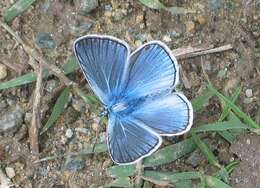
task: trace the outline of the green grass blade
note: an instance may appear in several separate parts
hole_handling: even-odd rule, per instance
[[[111,182],[106,186],[104,187],[127,187],[125,188],[130,187],[130,178],[126,177],[121,177],[119,178],[118,178],[114,180]]]
[[[170,145],[165,147],[159,150],[150,156],[144,159],[143,164],[144,167],[152,167],[160,165],[169,163],[180,158],[189,153],[190,153],[196,149],[196,145],[193,140],[194,139],[188,139],[172,145]],[[129,165],[125,166],[123,165],[117,166],[119,165],[111,167],[110,167],[107,172],[110,176],[120,177],[121,176],[132,176],[135,174],[136,168],[135,170],[135,165]]]
[[[237,106],[231,101],[223,95],[216,90],[213,86],[209,85],[208,88],[213,92],[214,92],[215,95],[219,97],[219,99],[225,102],[226,104],[227,105],[232,109],[237,116],[244,120],[244,122],[251,126],[253,128],[260,128],[260,126],[258,125],[247,115]]]
[[[31,72],[33,73],[28,73],[19,77],[15,78],[5,82],[1,83],[0,84],[0,90],[6,89],[23,85],[31,83],[36,81],[37,78],[35,73]],[[63,67],[63,70],[65,74],[68,74],[73,72],[78,69],[78,66],[75,58],[71,58]],[[44,70],[43,74],[43,78],[47,78],[49,75],[49,74],[48,70]]]
[[[231,162],[225,167],[228,173],[228,174],[232,173],[234,169],[238,166],[239,162],[240,161],[235,160]]]
[[[218,122],[219,120],[219,122],[224,120],[228,115],[231,110],[231,107],[229,105],[225,105],[225,106],[220,116]],[[238,87],[235,91],[231,98],[231,102],[234,103],[235,103],[235,102],[238,98],[240,95],[241,91],[241,87]]]
[[[215,177],[219,179],[224,181],[225,183],[229,184],[229,174],[225,167],[223,167],[216,173]]]
[[[190,180],[183,180],[185,181],[180,181],[175,183],[174,186],[176,188],[192,188],[192,181]]]
[[[67,63],[65,64],[64,65],[62,68],[64,72],[65,75],[69,74],[73,72],[78,69],[79,69],[79,63],[78,65],[77,60],[74,56],[73,58],[69,59]]]
[[[159,150],[152,155],[144,159],[143,163],[144,167],[152,167],[160,165],[169,163],[178,159],[189,153],[190,153],[196,149],[196,145],[192,139],[187,139],[185,140],[180,142],[172,145],[167,146]]]
[[[235,143],[236,139],[236,136],[232,133],[228,131],[219,131],[218,134],[220,135],[227,141],[231,144]]]
[[[235,129],[247,129],[251,128],[242,123],[238,124],[238,123],[239,122],[230,120],[230,121],[219,122],[213,123],[208,124],[197,127],[191,129],[192,132],[197,133],[202,132],[217,131],[221,131]]]
[[[211,97],[215,95],[211,92],[212,91],[206,90],[203,94],[199,96],[192,100],[192,104],[194,111],[198,111],[204,107],[208,102]]]
[[[231,144],[233,144],[235,142],[236,138],[237,137],[230,132],[228,131],[218,131],[219,136],[220,135],[227,141]],[[218,122],[220,122],[224,120],[229,114],[231,110],[231,108],[227,105],[225,105],[223,110],[219,118]],[[236,100],[237,100],[240,95],[241,91],[241,87],[238,87],[235,91],[231,98],[231,100],[234,104]]]
[[[22,85],[28,84],[33,82],[36,81],[37,77],[35,73],[33,72],[32,72],[10,80],[2,83],[0,83],[0,90],[6,89]],[[43,75],[44,79],[45,78],[49,75],[47,70],[44,70]]]
[[[133,176],[135,173],[136,169],[135,165],[115,165],[117,166],[113,166],[107,169],[107,174],[111,177],[124,177]]]
[[[73,90],[85,101],[83,102],[94,104],[100,104],[100,102],[96,96],[92,95],[87,95],[84,91],[77,87],[74,87]]]
[[[196,179],[200,179],[201,177],[201,176],[200,172],[186,172],[176,173],[166,172],[162,172],[146,170],[145,169],[143,177],[152,180],[159,181],[163,181],[173,183],[173,184],[178,182],[180,181],[184,182],[183,181]]]
[[[68,102],[69,96],[70,91],[68,87],[66,88],[65,88],[57,100],[55,104],[51,114],[47,122],[43,128],[42,129],[41,134],[42,134],[49,129],[60,116],[63,112],[66,104]]]
[[[148,181],[145,181],[143,187],[144,188],[152,188],[152,187]]]
[[[205,143],[199,138],[200,137],[195,134],[197,133],[192,132],[192,137],[194,141],[200,149],[204,155],[205,155],[210,164],[211,164],[219,168],[221,168],[221,166],[218,161],[214,154],[213,153],[209,148],[206,143]]]
[[[158,0],[139,0],[142,4],[152,9],[158,9],[156,10],[167,8]]]
[[[19,0],[15,3],[9,8],[7,10],[4,14],[4,18],[5,22],[11,22],[14,18],[18,16],[28,9],[35,1],[36,3],[36,0]]]
[[[207,186],[213,188],[230,188],[232,187],[228,185],[222,181],[215,177],[209,176],[207,176],[205,177]]]

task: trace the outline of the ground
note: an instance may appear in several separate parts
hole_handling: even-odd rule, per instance
[[[9,25],[25,40],[37,47],[52,64],[61,67],[73,56],[72,47],[73,42],[77,37],[87,34],[108,34],[124,40],[134,49],[146,42],[152,40],[163,40],[172,50],[189,46],[196,47],[216,47],[231,44],[233,49],[227,51],[190,58],[178,61],[181,67],[181,82],[178,88],[191,100],[201,95],[207,86],[207,81],[203,73],[202,66],[212,84],[225,95],[230,96],[239,85],[243,90],[235,103],[259,125],[260,119],[260,79],[260,3],[256,1],[212,0],[200,0],[184,1],[174,0],[162,1],[167,7],[176,6],[196,11],[197,13],[173,14],[165,10],[154,10],[147,7],[136,0],[121,1],[117,0],[93,0],[89,1],[79,0],[64,1],[60,0],[53,1],[45,0],[36,2],[22,14],[14,19]],[[14,187],[71,187],[75,188],[84,187],[102,187],[112,180],[106,173],[106,169],[113,164],[107,153],[90,156],[82,156],[57,158],[39,163],[36,170],[32,168],[32,163],[27,130],[31,123],[33,99],[35,84],[31,83],[23,86],[0,90],[0,166],[7,177],[12,183]],[[40,158],[61,155],[69,152],[78,151],[96,140],[96,132],[99,128],[98,142],[105,142],[105,133],[106,127],[97,116],[96,110],[74,94],[70,94],[69,101],[63,114],[48,131],[39,137],[40,151]],[[255,188],[259,183],[260,172],[259,138],[257,133],[243,132],[234,144],[230,144],[216,134],[208,134],[206,138],[221,164],[225,165],[235,158],[241,162],[231,175],[231,186],[237,188],[242,187]],[[28,56],[12,37],[1,27],[0,32],[0,83],[33,71],[27,62],[31,61]],[[55,76],[51,76],[43,81],[40,118],[43,126],[52,112],[53,105],[64,87]],[[168,169],[178,171],[207,169],[208,163],[198,149],[184,159],[162,167],[162,169]],[[217,121],[221,110],[221,104],[214,96],[202,111],[195,113],[194,127],[199,125]],[[90,92],[82,73],[79,69],[68,77]],[[3,16],[8,8],[12,5],[13,1],[0,1],[0,15]],[[93,120],[89,121],[90,116]]]

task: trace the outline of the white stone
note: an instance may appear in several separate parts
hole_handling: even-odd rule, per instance
[[[71,138],[73,136],[73,132],[72,129],[68,128],[70,129],[67,129],[65,135],[67,138]]]
[[[5,77],[6,79],[7,73],[7,67],[5,65],[1,64],[0,65],[0,80],[4,79]]]
[[[5,170],[6,174],[10,179],[14,178],[16,174],[15,175],[15,170],[11,167],[6,167]]]
[[[253,96],[253,92],[252,89],[246,89],[245,93],[248,98],[252,97]]]
[[[163,41],[166,42],[171,42],[172,40],[170,36],[168,35],[164,35],[163,37]]]

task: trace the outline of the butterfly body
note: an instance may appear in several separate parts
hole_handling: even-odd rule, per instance
[[[158,149],[161,144],[162,140],[161,136],[171,136],[183,134],[189,130],[192,124],[193,118],[193,112],[191,104],[185,96],[181,93],[173,92],[179,80],[179,71],[177,61],[171,53],[168,47],[160,41],[154,41],[147,43],[140,47],[131,54],[130,49],[125,42],[113,37],[107,36],[89,35],[77,39],[74,44],[74,51],[85,76],[90,86],[103,104],[108,114],[107,141],[109,152],[113,161],[119,164],[131,164],[151,154]]]

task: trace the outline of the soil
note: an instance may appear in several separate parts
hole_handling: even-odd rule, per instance
[[[173,50],[177,48],[192,46],[211,46],[218,47],[230,43],[234,48],[228,51],[187,59],[179,62],[183,71],[182,75],[186,76],[185,85],[182,80],[178,88],[191,100],[200,95],[206,86],[207,82],[202,73],[201,65],[203,64],[211,82],[225,95],[230,96],[238,86],[242,86],[242,92],[236,103],[245,113],[249,115],[259,124],[260,118],[260,3],[256,1],[229,0],[225,1],[207,0],[199,0],[185,1],[173,0],[161,1],[167,6],[177,6],[198,11],[198,13],[175,15],[163,10],[153,10],[145,6],[136,0],[111,0],[89,1],[94,3],[91,8],[82,4],[83,0],[72,0],[68,1],[60,0],[44,0],[37,2],[21,15],[13,20],[10,25],[23,39],[40,49],[50,62],[60,67],[72,56],[72,43],[77,37],[88,34],[108,34],[124,40],[134,49],[141,44],[151,40],[162,40]],[[23,120],[12,130],[0,134],[0,166],[9,178],[14,187],[32,187],[43,188],[70,187],[74,188],[89,187],[103,187],[112,179],[106,175],[106,168],[113,164],[108,154],[100,154],[92,156],[80,156],[72,159],[60,158],[39,163],[36,169],[32,168],[32,157],[30,151],[27,131],[31,121],[33,94],[36,85],[33,83],[23,86],[0,91],[0,119],[13,112],[14,106],[19,106],[23,111]],[[40,137],[40,158],[68,153],[81,150],[85,145],[94,143],[96,136],[96,125],[99,124],[99,141],[104,141],[106,127],[95,114],[93,109],[76,96],[71,95],[64,114],[58,120],[53,127]],[[260,173],[259,135],[255,134],[240,135],[235,144],[230,145],[220,137],[215,135],[209,135],[209,143],[213,148],[222,164],[226,164],[235,158],[241,161],[231,176],[232,187],[241,187],[254,188],[259,185]],[[12,38],[7,32],[0,28],[0,63],[7,67],[7,76],[0,81],[1,83],[34,70],[28,65],[29,58],[18,44]],[[51,76],[43,82],[43,93],[41,105],[41,121],[44,126],[50,114],[54,103],[60,91],[59,87],[64,88],[55,77]],[[217,98],[212,98],[204,110],[195,114],[195,126],[216,121],[221,113],[221,105]],[[162,168],[181,171],[188,170],[207,169],[207,162],[203,158],[196,168],[183,162],[178,162]],[[81,72],[78,71],[68,77],[87,89],[86,82]],[[13,2],[5,0],[0,2],[0,15],[3,16],[5,11],[10,7]],[[41,47],[40,36],[46,36],[47,40]],[[13,171],[8,168],[14,168],[15,177],[11,176]],[[94,117],[94,121],[88,121],[89,117]],[[73,131],[71,138],[68,129]]]

